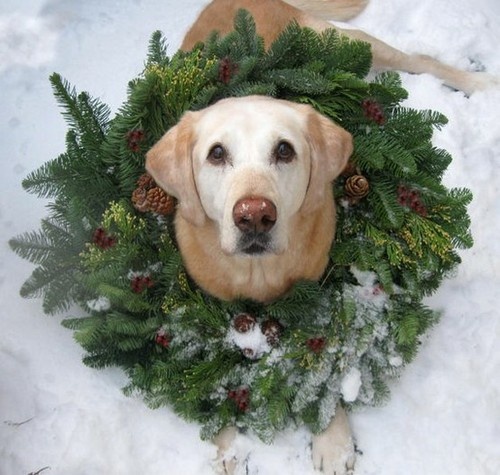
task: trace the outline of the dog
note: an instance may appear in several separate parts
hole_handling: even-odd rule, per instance
[[[153,146],[146,156],[146,169],[164,190],[178,199],[175,226],[177,240],[188,275],[206,292],[224,300],[246,298],[262,302],[270,302],[285,294],[298,280],[318,280],[324,272],[335,231],[335,206],[331,184],[344,168],[353,148],[350,134],[308,106],[261,96],[223,99],[202,111],[189,112]],[[214,30],[223,34],[231,31],[235,14],[241,8],[248,10],[254,17],[258,33],[268,46],[291,21],[318,31],[333,27],[327,20],[347,20],[366,8],[367,0],[214,0],[201,13],[184,38],[181,49],[188,50]],[[484,73],[460,71],[427,56],[406,54],[360,31],[339,29],[339,33],[371,43],[374,70],[398,70],[413,73],[430,73],[442,79],[445,85],[470,93],[499,83],[497,79]],[[345,475],[353,469],[355,451],[347,417],[340,405],[330,424],[322,434],[313,437],[312,454],[314,466],[331,475]],[[234,472],[237,462],[228,456],[237,429],[228,426],[214,440],[219,449],[220,470],[227,475]]]
[[[176,238],[188,273],[205,292],[226,300],[246,298],[267,303],[281,296],[298,280],[318,280],[324,272],[335,231],[335,206],[332,183],[344,168],[353,150],[351,135],[309,106],[262,96],[250,96],[222,100],[201,111],[186,113],[177,125],[170,129],[147,154],[146,168],[160,186],[179,200],[175,220]],[[330,467],[327,473],[343,474],[355,454],[345,412],[339,406],[335,417],[326,432],[313,439],[313,458],[317,467]],[[227,428],[216,439],[225,473],[232,474],[235,462],[223,460],[235,433],[235,428]]]

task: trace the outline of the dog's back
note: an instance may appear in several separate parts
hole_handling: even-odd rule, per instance
[[[366,7],[368,0],[285,0],[213,0],[202,12],[185,37],[181,49],[190,50],[197,42],[205,40],[210,31],[217,31],[224,35],[233,29],[233,20],[238,10],[244,9],[250,12],[255,20],[258,34],[264,38],[265,42],[268,46],[290,22],[297,21],[300,25],[322,30],[331,26],[326,20],[347,20],[353,18]]]
[[[369,0],[283,0],[287,3],[297,8],[306,12],[315,17],[327,20],[347,21],[355,17],[365,9],[369,2]]]
[[[258,34],[263,37],[265,43],[268,47],[291,21],[296,21],[300,26],[313,28],[317,31],[334,28],[342,34],[352,39],[360,40],[370,43],[373,57],[372,68],[379,71],[394,70],[418,74],[425,73],[431,74],[443,80],[444,84],[467,94],[493,86],[500,86],[500,78],[481,72],[462,71],[442,63],[428,56],[416,54],[409,55],[357,29],[345,29],[334,26],[327,20],[339,20],[344,21],[352,18],[364,10],[369,0],[214,0],[203,10],[184,38],[181,49],[190,50],[197,43],[205,40],[212,31],[217,31],[221,34],[226,34],[233,29],[233,20],[238,10],[244,9],[250,12],[255,20]]]

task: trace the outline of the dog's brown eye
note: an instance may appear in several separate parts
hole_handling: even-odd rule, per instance
[[[295,151],[292,145],[286,141],[282,141],[278,143],[278,144],[275,150],[274,155],[277,162],[282,162],[287,163],[291,161],[295,158]]]
[[[226,151],[223,146],[219,145],[216,145],[211,148],[207,158],[210,162],[217,165],[222,164],[226,161],[227,155]]]

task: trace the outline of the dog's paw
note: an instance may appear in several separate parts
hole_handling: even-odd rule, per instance
[[[353,474],[355,458],[355,454],[354,445],[351,439],[342,442],[338,441],[333,442],[328,438],[323,438],[320,436],[314,439],[312,453],[314,468],[322,472],[326,475],[349,475]]]
[[[461,89],[466,95],[470,95],[475,92],[487,90],[491,88],[500,88],[500,77],[492,75],[488,73],[484,72],[465,72],[462,77],[458,78],[458,89]]]
[[[232,457],[227,459],[222,458],[218,458],[215,462],[214,468],[217,475],[234,475],[237,467],[237,463],[236,458]]]
[[[322,433],[313,437],[312,450],[312,456],[314,468],[322,472],[326,475],[349,475],[353,473],[355,460],[355,449],[348,422],[347,417],[343,409],[338,408],[336,415],[326,430]]]
[[[226,427],[213,439],[213,443],[217,446],[218,450],[214,468],[218,475],[234,475],[237,465],[237,460],[234,453],[233,443],[237,433],[237,429],[234,427]]]

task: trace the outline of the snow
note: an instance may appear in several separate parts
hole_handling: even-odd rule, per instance
[[[87,301],[86,304],[89,309],[90,310],[98,312],[102,312],[110,309],[111,307],[111,303],[107,297],[100,296],[98,298]]]
[[[361,379],[361,372],[356,368],[352,368],[343,378],[341,382],[341,391],[344,401],[348,402],[352,402],[357,399],[362,382]]]
[[[235,346],[241,349],[248,358],[253,359],[261,358],[265,353],[269,353],[272,349],[267,340],[267,338],[261,330],[260,325],[254,325],[252,328],[245,332],[240,332],[231,327],[226,338],[228,343],[232,346]]]
[[[53,100],[47,76],[57,70],[80,90],[87,90],[116,110],[125,97],[127,82],[141,71],[150,35],[157,28],[167,33],[171,53],[178,48],[182,35],[206,1],[199,0],[118,0],[113,2],[57,0],[4,0],[0,9],[0,125],[3,138],[0,216],[3,250],[0,261],[0,298],[2,303],[0,342],[0,475],[27,474],[48,467],[43,473],[49,475],[213,474],[214,446],[199,439],[197,426],[181,420],[168,409],[149,410],[139,398],[123,396],[121,389],[127,379],[116,369],[96,371],[81,364],[82,352],[69,331],[60,326],[61,316],[44,316],[38,300],[21,300],[18,290],[32,267],[9,251],[6,242],[12,236],[36,228],[44,212],[44,202],[22,192],[20,181],[30,171],[64,150],[65,125]],[[443,87],[435,77],[402,75],[405,86],[410,92],[408,106],[437,109],[449,117],[449,124],[435,136],[435,144],[450,151],[455,159],[446,176],[447,185],[471,187],[475,197],[470,209],[475,248],[463,253],[463,265],[427,303],[443,311],[442,321],[428,335],[416,360],[392,386],[392,400],[382,408],[366,409],[350,417],[361,455],[358,459],[356,475],[494,475],[500,473],[500,315],[497,294],[500,287],[500,203],[498,192],[500,145],[500,89],[476,93],[469,98]],[[420,0],[375,0],[353,24],[406,51],[430,54],[464,69],[483,69],[500,76],[500,3],[496,0]],[[278,474],[313,475],[308,433],[302,429],[284,433],[269,447],[250,435],[237,437],[235,452],[248,462],[248,474],[271,475]]]
[[[361,271],[352,265],[350,270],[358,282],[359,285],[346,285],[344,291],[347,295],[352,294],[355,301],[364,306],[371,307],[375,311],[380,311],[383,307],[387,305],[388,299],[387,294],[383,291],[381,286],[377,282],[378,279],[376,273],[369,271]]]

